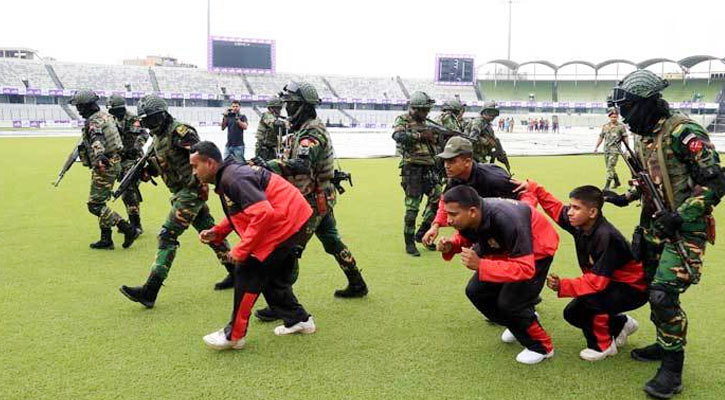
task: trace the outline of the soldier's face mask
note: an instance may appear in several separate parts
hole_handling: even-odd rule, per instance
[[[126,110],[124,107],[115,107],[117,108],[112,108],[107,111],[112,115],[118,120],[120,120],[125,116]]]
[[[287,101],[289,102],[285,102],[285,108],[287,115],[291,117],[296,115],[301,109],[302,108],[302,104],[301,102],[293,101]]]
[[[76,108],[79,114],[85,119],[87,119],[92,115],[99,110],[99,108],[97,104],[93,103],[81,103],[83,104],[78,104],[77,103]]]
[[[420,107],[411,109],[411,115],[415,121],[420,122],[421,122],[425,121],[431,109],[427,108],[423,108]]]
[[[165,112],[160,112],[144,117],[141,121],[141,125],[153,131],[161,127],[165,119]]]

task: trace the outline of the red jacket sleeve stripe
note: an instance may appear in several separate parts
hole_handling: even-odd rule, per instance
[[[504,257],[506,258],[492,258],[486,257],[481,260],[478,270],[479,280],[484,281],[498,283],[502,283],[522,281],[530,279],[535,275],[535,268],[534,253],[523,256],[514,258]]]
[[[561,279],[558,297],[579,297],[603,291],[608,286],[610,279],[604,276],[594,274],[590,272],[585,272],[581,277],[568,279]]]

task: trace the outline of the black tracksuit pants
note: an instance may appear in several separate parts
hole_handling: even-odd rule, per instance
[[[612,344],[612,338],[618,336],[627,320],[626,316],[621,313],[639,308],[647,302],[648,298],[647,292],[638,290],[627,284],[619,282],[610,282],[604,291],[576,298],[569,303],[564,310],[563,314],[566,321],[582,330],[586,339],[588,348],[600,351],[606,350]]]
[[[521,344],[528,349],[545,355],[553,349],[550,336],[546,333],[536,317],[534,307],[539,300],[539,295],[545,283],[549,268],[554,257],[546,257],[535,262],[535,275],[531,279],[519,282],[503,283],[480,282],[477,271],[466,286],[466,295],[477,309],[491,321],[507,327]]]
[[[284,321],[285,326],[289,327],[299,322],[306,321],[310,316],[300,304],[293,292],[292,288],[297,272],[297,265],[301,247],[297,245],[299,238],[299,233],[280,245],[262,262],[252,256],[248,258],[246,262],[236,267],[234,277],[234,306],[229,325],[225,329],[228,340],[236,340],[245,337],[252,309],[260,294],[264,295],[269,307]]]

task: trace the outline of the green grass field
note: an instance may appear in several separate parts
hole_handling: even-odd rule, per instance
[[[355,186],[342,196],[335,211],[343,237],[355,255],[371,290],[368,298],[349,300],[334,299],[332,292],[346,283],[343,274],[314,238],[301,261],[301,275],[295,289],[300,300],[315,317],[318,333],[309,336],[277,337],[271,332],[275,325],[251,321],[246,350],[217,352],[204,347],[202,336],[225,325],[231,311],[232,291],[214,292],[211,285],[226,274],[209,249],[199,243],[193,229],[182,236],[178,256],[154,309],[147,310],[119,294],[119,285],[144,283],[155,253],[156,234],[168,210],[168,190],[145,185],[142,218],[146,232],[129,250],[120,249],[121,236],[115,233],[116,251],[91,251],[87,245],[98,238],[97,221],[86,211],[89,172],[77,163],[57,190],[50,185],[75,140],[71,138],[37,139],[0,139],[0,366],[0,399],[219,398],[337,398],[628,399],[645,398],[642,386],[654,373],[657,365],[634,362],[627,354],[632,347],[648,344],[655,338],[647,306],[633,313],[642,327],[616,357],[595,364],[579,360],[578,353],[586,344],[581,333],[561,318],[566,301],[545,288],[539,310],[544,327],[553,335],[556,357],[536,366],[524,366],[513,361],[521,346],[499,342],[502,328],[487,324],[465,297],[464,287],[471,274],[457,259],[447,264],[436,253],[426,252],[419,259],[404,255],[402,239],[403,204],[396,159],[344,160],[342,165],[354,175]],[[690,322],[683,399],[721,399],[725,397],[725,367],[721,357],[725,350],[723,301],[725,274],[721,261],[725,245],[709,247],[702,282],[682,297]],[[513,158],[516,176],[533,178],[563,198],[576,184],[603,184],[604,164],[601,156]],[[563,276],[579,275],[572,239],[564,233],[552,270]],[[621,210],[608,205],[604,212],[628,237],[640,211],[636,206]],[[217,199],[211,198],[212,212],[217,218],[222,215]],[[112,206],[125,215],[121,201]],[[725,222],[721,206],[716,217]]]

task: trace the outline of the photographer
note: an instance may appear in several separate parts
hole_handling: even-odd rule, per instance
[[[224,158],[226,159],[231,156],[234,159],[239,162],[244,162],[244,144],[243,133],[248,125],[246,116],[240,113],[240,102],[237,100],[233,100],[231,106],[223,115],[224,117],[220,128],[223,130],[228,128],[227,135],[227,142],[225,147]]]

